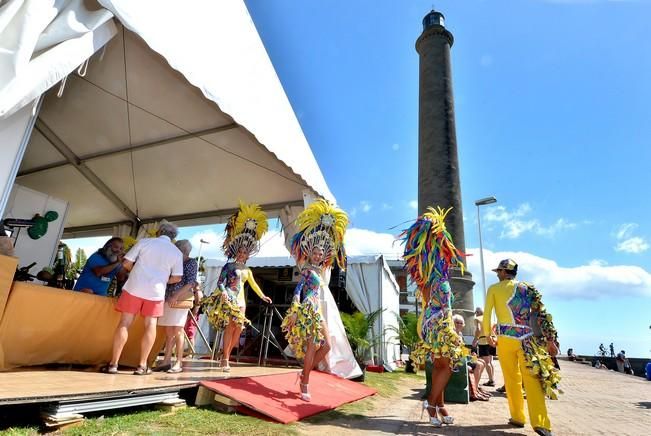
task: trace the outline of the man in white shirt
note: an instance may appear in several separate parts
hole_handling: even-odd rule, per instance
[[[121,320],[115,332],[113,343],[112,359],[105,371],[111,374],[117,373],[118,363],[124,346],[128,338],[128,329],[138,313],[144,318],[145,331],[141,341],[141,348],[139,365],[133,375],[145,375],[152,372],[147,366],[147,359],[156,337],[156,330],[157,318],[163,315],[165,292],[167,284],[177,283],[181,280],[183,273],[183,255],[171,241],[177,236],[178,230],[176,226],[163,220],[159,227],[156,238],[145,238],[138,241],[124,257],[123,266],[130,274],[116,305],[116,310],[121,312]]]

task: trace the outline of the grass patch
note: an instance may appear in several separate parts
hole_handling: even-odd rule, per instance
[[[222,413],[209,408],[189,407],[172,412],[156,410],[151,406],[139,407],[86,415],[83,425],[67,429],[55,434],[76,436],[105,435],[119,436],[126,435],[203,435],[207,434],[216,435],[246,434],[253,435],[299,435],[299,427],[295,424],[284,425],[266,421],[244,415]],[[400,369],[391,373],[367,373],[364,384],[377,390],[377,395],[352,403],[344,405],[335,410],[329,411],[304,420],[307,424],[340,419],[365,419],[365,413],[374,409],[376,403],[383,398],[392,398],[397,393],[397,387],[407,379],[424,379],[422,374],[407,374]],[[37,408],[30,407],[24,411],[4,409],[5,414],[0,413],[0,418],[13,418],[11,426],[4,427],[0,425],[0,434],[13,436],[24,435],[36,435],[40,433]],[[23,415],[22,419],[17,419],[17,415]]]
[[[204,435],[208,434],[213,435],[253,434],[258,435],[295,435],[299,433],[293,424],[286,425],[269,422],[244,415],[222,413],[209,408],[188,407],[172,412],[156,410],[151,406],[139,407],[86,415],[87,418],[82,425],[54,433],[58,435],[80,436],[103,435],[121,436],[126,435]],[[4,429],[0,434],[13,436],[34,435],[41,434],[38,426],[29,426],[14,426]]]
[[[187,407],[183,409],[172,412],[153,410],[147,408],[136,411],[132,409],[114,415],[87,419],[83,426],[72,428],[62,433],[66,435],[93,435],[100,434],[123,435],[173,435],[182,434],[186,435],[223,434],[259,434],[264,435],[297,434],[296,430],[290,425],[278,424],[243,415],[230,414],[218,412],[210,408]]]

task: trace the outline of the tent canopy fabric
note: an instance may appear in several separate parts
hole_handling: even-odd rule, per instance
[[[268,211],[280,215],[283,208],[302,206],[306,195],[333,198],[242,0],[218,2],[188,1],[181,7],[162,7],[159,1],[147,0],[49,1],[11,0],[0,9],[0,29],[5,52],[0,57],[0,122],[46,91],[16,181],[24,186],[71,202],[65,237],[97,235],[120,224],[154,222],[165,216],[182,224],[199,224],[223,220],[237,208],[240,200],[259,203]]]

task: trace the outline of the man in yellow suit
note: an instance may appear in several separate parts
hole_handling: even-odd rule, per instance
[[[500,282],[489,287],[486,298],[483,321],[483,334],[490,338],[492,310],[495,310],[497,321],[497,353],[504,377],[510,413],[509,424],[518,427],[524,427],[526,421],[522,388],[523,383],[526,394],[528,410],[531,424],[537,434],[545,436],[552,436],[551,425],[546,409],[545,396],[555,399],[560,377],[550,358],[558,353],[557,334],[552,322],[551,315],[547,314],[541,301],[540,294],[532,285],[515,280],[518,267],[517,263],[511,259],[504,259],[494,270]]]

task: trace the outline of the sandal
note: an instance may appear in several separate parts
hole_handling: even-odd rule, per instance
[[[118,374],[118,367],[117,363],[116,365],[107,364],[107,365],[101,368],[100,371],[100,372],[108,374]]]
[[[133,375],[143,376],[144,375],[150,375],[152,372],[150,368],[146,367],[138,366],[136,370],[133,373]]]
[[[154,372],[162,372],[167,371],[173,366],[170,364],[161,364],[163,365],[158,365],[154,368],[151,370]]]

